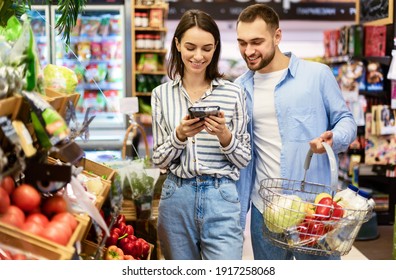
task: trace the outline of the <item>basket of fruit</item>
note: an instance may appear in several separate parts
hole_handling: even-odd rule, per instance
[[[321,184],[306,182],[305,178],[301,181],[278,178],[270,178],[262,180],[259,193],[263,199],[264,205],[263,217],[265,225],[263,232],[265,236],[269,238],[272,243],[280,247],[296,252],[319,255],[336,255],[340,256],[348,254],[359,231],[362,224],[368,220],[374,206],[373,199],[368,199],[367,195],[360,191],[349,197],[337,191],[338,172],[334,153],[329,145],[323,143],[329,159],[331,174],[331,186]],[[309,150],[304,164],[305,174],[309,168],[313,152]]]

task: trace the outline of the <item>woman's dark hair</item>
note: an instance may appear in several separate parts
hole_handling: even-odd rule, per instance
[[[244,9],[240,14],[237,20],[237,26],[239,22],[243,22],[252,23],[256,18],[260,18],[264,21],[265,21],[269,28],[274,32],[279,28],[279,17],[275,10],[272,8],[264,4],[253,4]]]
[[[182,79],[184,75],[184,67],[181,55],[177,49],[175,39],[176,38],[180,43],[186,31],[196,26],[201,29],[212,34],[215,40],[216,47],[211,62],[206,69],[206,80],[212,80],[223,76],[218,69],[218,63],[220,55],[221,47],[220,32],[218,27],[216,23],[209,14],[199,10],[187,10],[182,16],[176,28],[171,44],[171,48],[170,53],[167,64],[167,71],[169,78],[174,79],[178,74]]]

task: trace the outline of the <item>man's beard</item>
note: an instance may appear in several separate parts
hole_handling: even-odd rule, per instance
[[[265,58],[261,57],[261,61],[257,64],[251,66],[249,62],[248,56],[247,58],[245,55],[245,61],[247,62],[247,66],[250,70],[254,71],[258,71],[264,68],[270,64],[273,59],[275,55],[275,51],[273,51],[270,55]]]

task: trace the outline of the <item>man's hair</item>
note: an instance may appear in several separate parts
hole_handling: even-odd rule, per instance
[[[238,26],[239,22],[244,22],[251,23],[257,19],[258,18],[259,18],[266,22],[266,23],[270,29],[274,32],[279,28],[279,17],[275,10],[267,5],[265,4],[254,4],[245,8],[240,14],[237,20],[237,24]]]

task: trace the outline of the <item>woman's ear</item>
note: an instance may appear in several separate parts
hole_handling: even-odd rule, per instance
[[[176,47],[179,53],[181,51],[180,48],[180,44],[177,38],[176,37],[174,38]]]

